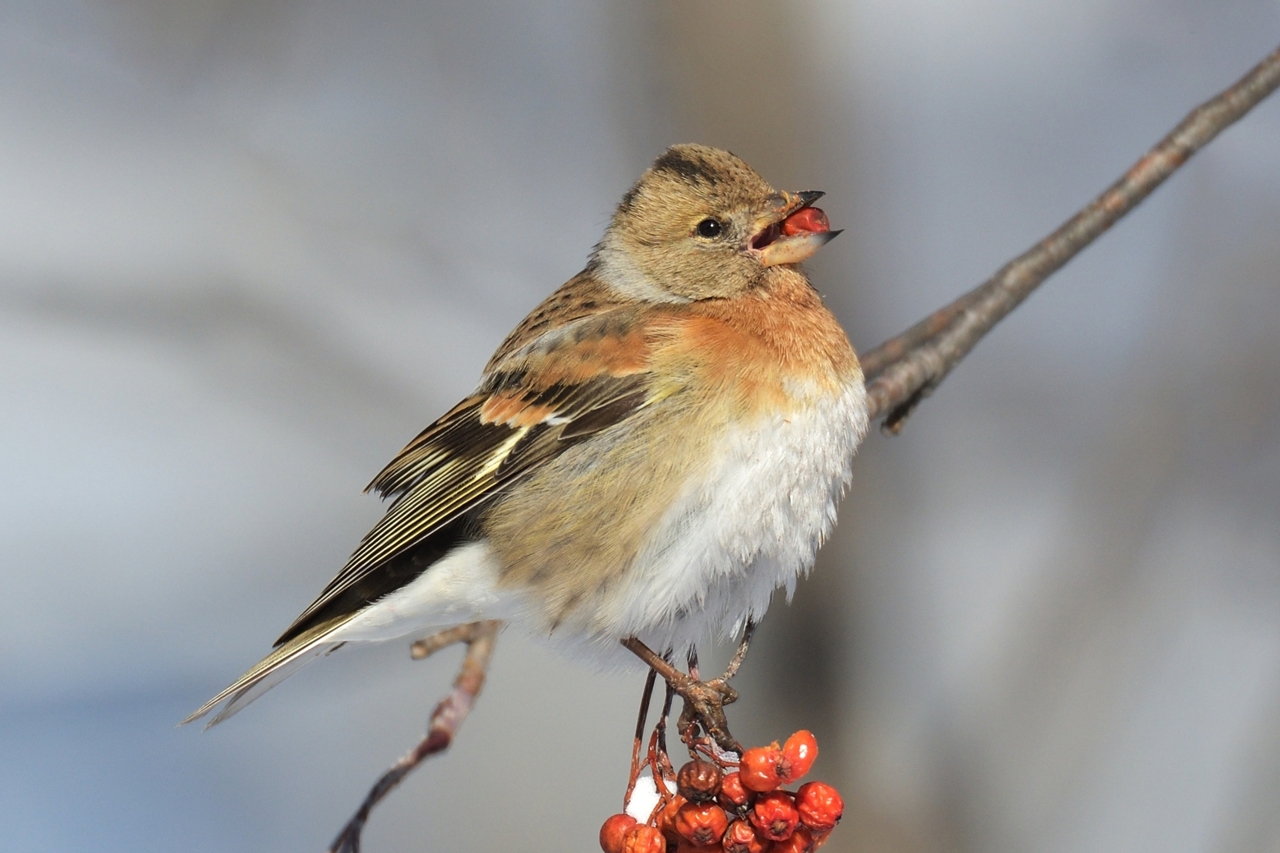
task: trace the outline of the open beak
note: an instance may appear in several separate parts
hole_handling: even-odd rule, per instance
[[[799,263],[808,259],[820,248],[842,231],[829,231],[824,213],[811,205],[825,194],[818,191],[804,191],[796,193],[781,192],[775,197],[774,208],[757,222],[757,228],[748,245],[747,251],[758,256],[762,265],[769,266]]]

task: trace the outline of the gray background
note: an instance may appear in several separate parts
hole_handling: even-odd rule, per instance
[[[358,490],[408,438],[465,393],[504,332],[582,263],[622,192],[667,143],[693,140],[734,149],[780,188],[825,190],[832,224],[849,229],[812,263],[815,280],[859,347],[870,347],[978,281],[1093,196],[1196,103],[1234,79],[1280,40],[1276,0],[677,2],[651,4],[43,0],[0,3],[0,818],[5,849],[29,851],[320,851],[382,768],[416,740],[459,655],[414,664],[402,645],[344,650],[208,734],[172,724],[249,665],[329,578],[382,508]],[[810,726],[823,747],[815,773],[843,787],[850,813],[827,850],[1280,851],[1280,101],[1272,100],[1231,130],[994,333],[894,440],[869,437],[836,535],[791,607],[775,606],[745,671],[734,728],[755,743]],[[454,749],[413,778],[373,816],[367,850],[593,850],[599,822],[620,804],[639,678],[586,672],[511,631],[500,642],[488,689]]]

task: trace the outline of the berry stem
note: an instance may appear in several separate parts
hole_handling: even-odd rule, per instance
[[[646,721],[653,692],[656,682],[657,672],[651,669],[647,678],[642,698],[636,727],[629,780],[624,797],[623,809],[624,813],[628,807],[643,765],[640,759]]]

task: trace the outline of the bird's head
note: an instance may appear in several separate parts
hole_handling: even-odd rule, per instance
[[[839,233],[828,230],[825,214],[811,206],[823,193],[810,191],[792,193],[776,191],[742,160],[725,150],[683,143],[665,151],[625,195],[593,257],[593,266],[603,280],[624,295],[648,301],[683,301],[736,295],[760,283],[769,267],[798,264]]]

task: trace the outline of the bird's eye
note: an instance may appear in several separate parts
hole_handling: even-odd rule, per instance
[[[697,234],[701,237],[709,239],[713,239],[720,236],[723,230],[722,223],[714,218],[707,218],[698,223],[696,230]]]

